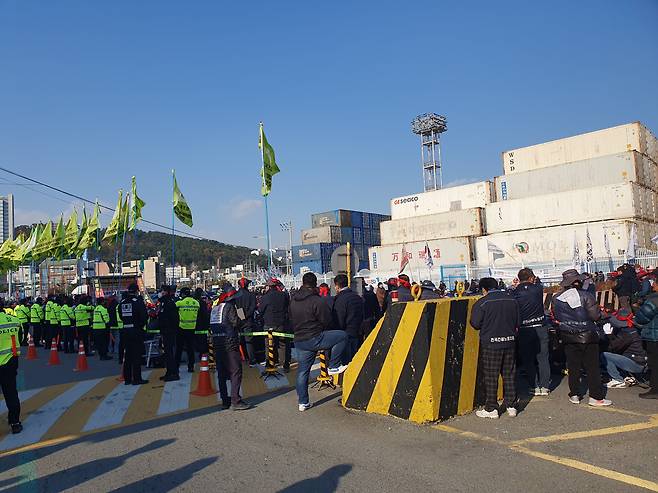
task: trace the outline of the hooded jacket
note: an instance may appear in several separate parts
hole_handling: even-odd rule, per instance
[[[265,328],[285,327],[288,323],[289,301],[288,294],[280,290],[275,287],[271,287],[261,298],[259,306],[259,311],[262,317]]]
[[[635,314],[635,322],[637,326],[641,328],[641,336],[643,340],[649,341],[658,342],[658,293],[654,293],[648,297]]]
[[[630,296],[640,291],[641,290],[641,286],[634,269],[632,268],[627,268],[618,277],[612,290],[619,296]]]
[[[299,342],[311,339],[318,336],[324,331],[330,329],[332,322],[332,316],[331,307],[324,299],[320,297],[316,290],[308,287],[302,287],[292,296],[290,306],[290,318],[294,334],[294,341]]]
[[[334,328],[346,331],[349,336],[354,337],[358,337],[361,332],[364,315],[364,304],[362,298],[356,293],[349,288],[344,288],[334,298],[332,313]]]

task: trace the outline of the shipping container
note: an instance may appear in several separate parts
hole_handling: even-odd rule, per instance
[[[380,223],[381,245],[389,245],[406,242],[423,241],[427,240],[471,236],[479,236],[483,234],[482,213],[483,209],[479,208],[461,210],[388,221]]]
[[[623,153],[600,157],[523,172],[496,177],[494,181],[497,201],[509,200],[565,191],[578,190],[585,188],[633,182],[654,190],[658,190],[658,165],[646,156],[634,151],[630,151]]]
[[[348,242],[352,243],[355,241],[354,238],[354,229],[356,228],[346,227],[342,227],[341,230],[341,238],[340,243],[344,244]],[[360,232],[360,227],[359,230]]]
[[[591,239],[593,256],[599,258],[624,255],[629,244],[631,225],[637,223],[637,248],[656,249],[651,240],[658,232],[658,224],[642,221],[614,220],[580,224],[523,230],[514,232],[498,233],[480,237],[475,240],[475,253],[478,264],[482,266],[491,265],[493,260],[493,250],[497,247],[504,253],[504,257],[495,259],[495,266],[512,265],[531,265],[535,263],[545,263],[573,260],[574,238],[578,245],[581,259],[586,260],[588,230]],[[606,251],[605,242],[607,236],[610,251]]]
[[[393,220],[423,215],[435,214],[458,210],[477,208],[482,208],[493,201],[494,194],[492,182],[485,181],[470,184],[446,188],[404,197],[395,198],[391,200],[391,216]]]
[[[342,234],[340,226],[323,226],[320,227],[302,230],[302,244],[305,245],[317,243],[340,243],[342,240]]]
[[[326,212],[313,214],[311,217],[313,228],[330,225],[347,227],[352,226],[351,221],[351,211],[339,209],[340,210],[335,210]]]
[[[320,260],[330,259],[333,252],[340,244],[338,243],[315,243],[317,244],[298,245],[292,246],[293,254],[293,262]]]
[[[363,232],[363,243],[368,246],[373,246],[372,239],[372,230],[370,229],[364,229]]]
[[[314,260],[312,261],[297,262],[293,263],[293,274],[296,275],[303,274],[306,272],[312,272],[316,273],[323,274],[331,270],[330,265],[330,260]]]
[[[361,244],[364,242],[363,237],[363,230],[360,228],[356,228],[355,226],[352,231],[352,242],[356,244]]]
[[[358,211],[350,211],[351,217],[351,226],[354,227],[363,228],[363,213]]]
[[[526,147],[506,151],[502,152],[503,170],[505,175],[551,166],[630,151],[636,151],[651,158],[654,162],[658,162],[658,141],[651,131],[639,122],[622,125]]]
[[[427,244],[431,253],[434,267],[445,265],[470,263],[472,259],[471,238],[455,238],[382,246],[377,246],[369,248],[369,265],[371,271],[377,271],[380,276],[385,276],[397,274],[401,265],[403,244],[409,259],[409,265],[405,268],[405,272],[417,272],[426,273],[428,268],[426,263],[425,248]]]
[[[363,223],[362,227],[365,229],[368,229],[372,227],[372,219],[373,214],[367,212],[363,212],[362,215]]]
[[[636,184],[630,184],[604,186],[537,196],[493,203],[486,206],[486,234],[502,232],[604,220],[635,218],[655,221],[656,201],[656,193]]]

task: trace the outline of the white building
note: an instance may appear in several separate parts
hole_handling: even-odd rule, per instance
[[[6,196],[0,196],[0,216],[2,219],[2,226],[0,229],[0,244],[8,239],[14,239],[14,199],[13,194],[9,194]]]

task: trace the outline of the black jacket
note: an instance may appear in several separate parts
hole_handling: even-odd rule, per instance
[[[286,327],[288,323],[289,303],[289,299],[288,294],[275,288],[270,288],[262,297],[260,301],[259,310],[262,317],[265,328],[269,328]]]
[[[160,307],[158,315],[158,326],[161,333],[175,333],[178,331],[179,323],[179,318],[178,309],[175,303],[174,296],[167,295],[160,298]]]
[[[236,308],[236,300],[232,300],[227,302],[218,304],[212,307],[210,318],[210,332],[217,343],[223,347],[226,351],[237,351],[239,348],[239,339],[238,326],[242,323],[238,316]]]
[[[207,304],[205,300],[201,299],[197,299],[199,302],[199,310],[197,316],[196,329],[197,331],[208,330],[209,328],[210,315],[210,311]]]
[[[599,342],[599,330],[595,322],[601,318],[601,313],[600,308],[594,296],[586,291],[581,290],[577,290],[579,297],[581,306],[573,308],[566,302],[558,299],[564,293],[570,290],[568,290],[555,294],[552,300],[552,307],[553,315],[559,326],[560,339],[566,343],[590,344]]]
[[[507,291],[492,290],[485,296],[476,301],[472,309],[470,323],[475,329],[480,331],[480,342],[482,346],[500,349],[514,347],[519,321],[519,307],[515,299]]]
[[[349,288],[345,288],[338,293],[334,298],[332,312],[333,325],[335,329],[345,330],[349,336],[356,337],[360,336],[364,314],[364,303],[362,298],[356,293]]]
[[[519,306],[520,328],[534,327],[546,325],[543,298],[543,287],[541,283],[533,284],[526,282],[522,282],[515,289],[511,291],[511,294],[517,302]]]
[[[236,309],[242,309],[245,318],[240,323],[239,329],[242,331],[247,331],[254,326],[254,316],[257,306],[256,298],[255,294],[244,288],[240,288],[235,299],[235,305]]]
[[[294,341],[299,342],[311,339],[318,336],[324,331],[330,329],[332,322],[332,318],[331,305],[324,299],[320,297],[316,290],[302,287],[292,296],[290,304],[290,319],[294,334]]]
[[[615,330],[608,337],[609,342],[608,351],[613,353],[620,354],[629,358],[640,365],[646,364],[646,352],[643,347],[640,335],[636,328],[626,326]]]
[[[633,268],[626,268],[617,278],[613,290],[618,296],[630,296],[640,291],[641,287],[640,283]]]
[[[405,302],[414,301],[414,299],[411,293],[410,289],[404,286],[401,285],[397,287],[398,301],[401,302]]]
[[[128,294],[125,294],[123,297],[119,306],[119,317],[123,323],[123,332],[130,335],[141,335],[141,333],[144,329],[148,320],[148,313],[144,301],[140,296]]]

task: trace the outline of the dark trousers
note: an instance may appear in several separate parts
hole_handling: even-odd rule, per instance
[[[29,324],[26,322],[20,324],[19,335],[19,344],[22,346],[27,346],[28,342]]]
[[[53,338],[57,341],[57,345],[58,351],[59,351],[63,350],[64,340],[64,336],[62,327],[58,324],[53,326]]]
[[[531,327],[521,328],[518,333],[519,351],[521,362],[526,374],[530,388],[533,389],[537,387],[548,388],[550,380],[549,341],[548,327],[542,326],[538,327]]]
[[[126,352],[126,343],[123,336],[124,334],[123,329],[119,337],[118,352],[118,360],[120,364],[124,361],[124,356]],[[141,356],[141,345],[140,347],[140,358]],[[140,344],[143,345],[143,338]]]
[[[17,386],[18,357],[12,357],[7,364],[0,366],[0,385],[8,410],[8,422],[10,425],[15,424],[20,422],[20,403],[18,395]]]
[[[283,359],[283,365],[287,367],[290,365],[291,359],[291,339],[287,338],[279,337],[273,337],[273,341],[274,353],[275,364],[278,365]],[[275,327],[269,327],[269,330],[276,332],[285,333],[283,326],[277,326]],[[265,339],[266,343],[267,345],[267,339]]]
[[[98,353],[99,357],[103,358],[107,357],[109,338],[109,333],[108,329],[92,329],[95,347]]]
[[[48,322],[45,322],[42,327],[43,336],[44,342],[44,347],[50,350],[52,343],[53,339],[56,335],[57,326],[52,325]]]
[[[480,346],[480,358],[481,368],[483,372],[485,388],[485,410],[489,412],[498,409],[498,402],[497,397],[499,376],[502,376],[503,382],[503,402],[502,409],[515,406],[517,397],[515,384],[516,370],[516,361],[515,348],[494,348],[487,346]]]
[[[202,355],[209,353],[209,345],[208,336],[207,332],[202,334],[195,334],[194,339],[195,343],[194,341],[195,351],[198,353],[200,361]]]
[[[78,344],[81,342],[83,343],[86,355],[89,356],[91,355],[90,338],[90,332],[89,334],[90,328],[87,326],[81,326],[76,328]]]
[[[250,336],[245,336],[244,338],[246,351],[247,353],[247,358],[250,365],[257,363],[256,352],[254,342],[254,337]],[[243,330],[247,331],[251,331],[255,329],[249,328]]]
[[[43,335],[42,323],[31,323],[33,340],[36,347],[37,346],[41,346],[41,342]]]
[[[75,334],[75,327],[71,326],[63,326],[64,347],[64,351],[68,353],[75,352],[74,342]]]
[[[124,329],[121,335],[121,341],[125,347],[125,358],[123,362],[123,374],[125,382],[138,382],[142,380],[141,369],[141,357],[143,345],[143,340],[141,336],[137,334],[129,333]]]
[[[166,371],[166,375],[170,376],[179,375],[179,366],[176,362],[175,352],[176,348],[176,339],[177,337],[176,332],[170,331],[162,332],[162,341],[164,348]]]
[[[658,341],[646,341],[646,348],[648,365],[650,372],[650,383],[652,392],[658,392]]]
[[[195,342],[195,335],[193,330],[189,330],[179,329],[176,338],[176,349],[175,356],[177,369],[180,365],[183,351],[185,349],[187,356],[187,363],[188,369],[193,369],[195,360],[194,348]]]
[[[242,376],[242,369],[240,353],[236,345],[231,345],[227,348],[226,337],[214,337],[213,339],[218,377],[218,385],[221,398],[224,404],[229,404],[229,397],[226,382],[229,379],[231,383],[231,391],[230,402],[233,406],[241,401],[240,391]]]
[[[578,396],[582,395],[581,384],[581,369],[584,368],[587,374],[587,383],[590,397],[599,400],[604,398],[604,394],[600,371],[599,346],[597,343],[586,344],[570,343],[564,344],[564,349],[567,362],[569,390],[570,388],[569,396]]]
[[[356,353],[357,353],[360,346],[360,337],[348,334],[347,343],[344,350],[343,355],[343,364],[349,364],[353,358]]]

